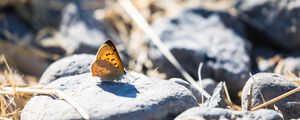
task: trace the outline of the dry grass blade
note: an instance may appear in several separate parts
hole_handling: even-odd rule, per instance
[[[87,112],[83,110],[79,104],[74,101],[68,96],[62,92],[58,90],[56,90],[56,93],[57,95],[65,100],[77,110],[81,115],[84,119],[89,119],[90,118]]]
[[[201,63],[199,64],[198,73],[198,78],[200,82],[200,86],[202,89],[201,88],[201,93],[203,93],[204,90],[202,80],[201,74],[201,70],[203,65],[203,63]],[[201,94],[201,101],[202,105],[204,102],[204,98],[203,94]]]
[[[225,94],[227,98],[228,102],[230,106],[233,106],[233,104],[228,91],[227,87],[226,82],[224,82],[224,86]]]
[[[21,99],[25,99],[27,98],[18,94],[11,96],[10,96],[6,94],[0,94],[0,116],[4,118],[15,119],[15,120],[19,119],[20,107],[21,106],[23,106]],[[8,63],[3,54],[1,57],[1,58],[3,61],[7,70],[4,71],[5,79],[4,81],[3,80],[3,84],[1,84],[0,88],[2,88],[8,85],[12,86],[12,91],[15,91],[16,84],[13,76],[14,76],[12,71],[8,64]],[[7,81],[8,82],[4,82],[5,81]]]
[[[252,93],[253,89],[253,85],[252,83],[248,94],[246,97],[247,97],[247,110],[250,111],[252,107],[252,99],[253,91]]]
[[[144,33],[148,35],[152,41],[164,55],[173,65],[183,76],[188,81],[194,86],[201,92],[201,88],[202,89],[196,82],[183,68],[172,54],[166,46],[162,43],[160,39],[151,28],[150,26],[143,17],[134,6],[130,0],[118,0],[118,1],[120,4],[134,21],[139,26],[140,26]],[[207,98],[211,97],[210,96],[204,89],[202,94]]]
[[[252,79],[254,84],[258,84],[257,83],[253,76],[251,72],[249,74],[251,78]],[[264,103],[265,101],[264,97],[261,91],[259,89],[259,94],[261,97],[263,101]],[[252,91],[253,93],[253,89],[252,87]],[[253,85],[250,86],[253,87]]]
[[[296,88],[283,94],[268,101],[263,103],[264,104],[261,104],[251,109],[251,111],[254,111],[260,109],[276,102],[289,96],[290,95],[300,91],[300,87]]]
[[[30,95],[36,94],[40,94],[55,95],[63,99],[78,111],[81,116],[85,119],[89,119],[89,117],[88,113],[83,110],[79,104],[78,104],[74,101],[68,96],[62,92],[58,90],[54,89],[40,89],[24,88],[15,88],[9,87],[5,87],[0,90],[0,94],[7,94],[11,95],[20,94],[32,94]]]
[[[280,74],[283,73],[284,63],[283,61],[279,61],[274,70],[274,73]]]

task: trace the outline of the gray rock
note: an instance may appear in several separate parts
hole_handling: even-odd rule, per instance
[[[186,81],[183,80],[179,78],[171,78],[170,81],[172,81],[176,83],[184,86],[190,90],[197,99],[198,103],[201,103],[202,101],[202,96],[201,92],[196,89],[196,88]],[[207,78],[202,80],[203,82],[203,89],[210,94],[212,94],[212,92],[215,88],[217,85],[217,83],[211,79],[210,78]],[[206,100],[205,96],[204,98],[204,102]],[[200,82],[199,85],[200,87]]]
[[[249,78],[242,92],[242,109],[247,111],[248,107],[248,100],[247,96],[252,86],[252,95],[251,104],[252,108],[263,103],[272,99],[289,91],[298,87],[298,86],[291,82],[291,81],[287,80],[282,76],[278,74],[270,73],[258,73],[253,76],[253,79]],[[299,105],[300,99],[300,94],[299,92],[291,95],[279,101],[272,104],[267,107],[269,109],[277,109],[281,111],[285,119],[298,118],[300,117],[300,113],[294,111],[300,111],[300,107]]]
[[[71,4],[67,4],[63,11],[62,16],[63,14],[62,20],[60,24],[60,33],[57,37],[57,39],[61,40],[62,44],[61,44],[67,53],[67,54],[80,53],[91,53],[95,54],[97,51],[100,45],[106,41],[108,38],[109,40],[107,33],[105,33],[105,27],[98,21],[96,21],[92,14],[88,12],[86,12],[76,4],[69,3]]]
[[[90,64],[95,60],[95,56],[94,55],[86,54],[74,54],[76,55],[69,56],[61,59],[51,64],[45,71],[41,77],[39,83],[45,85],[51,83],[51,82],[56,80],[59,78],[63,77],[76,75],[84,73],[90,72]]]
[[[189,109],[181,114],[174,119],[177,120],[195,120],[193,119],[202,120],[216,120],[220,119],[225,120],[267,120],[283,120],[283,119],[279,113],[275,111],[266,109],[261,109],[253,112],[241,111],[235,111],[227,109],[219,108],[211,108],[199,107],[195,107],[190,109]]]
[[[197,99],[198,103],[201,103],[202,101],[202,96],[201,92],[196,89],[196,88],[186,81],[183,80],[179,78],[172,78],[168,81],[171,81],[183,86],[190,90],[196,99]]]
[[[14,44],[19,42],[23,40],[23,41],[32,42],[29,40],[31,40],[33,36],[32,37],[32,32],[30,28],[23,19],[16,15],[14,14],[17,14],[12,12],[8,12],[6,13],[0,13],[0,41],[5,40],[9,41],[10,43],[14,43]]]
[[[211,95],[212,95],[215,88],[217,87],[218,83],[212,79],[210,78],[204,78],[206,79],[202,79],[202,83],[204,90],[205,90]],[[200,81],[198,81],[198,84],[200,84]]]
[[[99,21],[95,19],[94,14],[94,10],[100,8],[104,5],[101,1],[91,0],[87,1],[73,0],[74,1],[66,0],[32,0],[26,5],[18,7],[17,11],[26,18],[28,23],[31,23],[31,25],[36,31],[45,30],[36,38],[39,39],[35,41],[35,45],[44,50],[50,52],[57,54],[63,55],[67,55],[83,53],[90,53],[95,54],[97,51],[100,45],[110,38],[108,34],[105,26],[103,21]],[[86,5],[93,5],[93,8],[89,7]]]
[[[184,68],[195,78],[197,78],[198,63],[203,62],[204,64],[203,69],[201,74],[203,78],[212,78],[217,81],[227,81],[229,90],[230,90],[234,96],[242,87],[248,78],[248,74],[250,70],[250,58],[248,52],[251,48],[251,44],[243,38],[244,32],[242,24],[235,18],[224,12],[210,11],[202,9],[190,9],[185,11],[177,17],[155,21],[153,25],[154,30],[156,31],[164,43],[170,50]],[[164,56],[158,51],[156,47],[152,46],[150,49],[150,59],[152,59],[160,71],[164,72],[170,77],[181,77],[180,73],[176,70]]]
[[[260,31],[268,37],[270,38],[268,44],[274,44],[281,48],[290,49],[300,48],[300,39],[299,32],[300,28],[299,24],[300,20],[300,8],[299,1],[295,0],[287,0],[289,1],[283,0],[237,0],[235,5],[237,10],[242,14],[239,15],[243,18],[247,17],[248,18],[244,21],[249,24],[253,27]]]
[[[226,102],[227,97],[226,96],[224,86],[225,83],[224,82],[220,82],[215,89],[211,97],[206,101],[205,100],[204,106],[207,107],[216,108],[214,107],[223,108],[227,108],[227,106],[229,106]]]
[[[122,77],[128,82],[119,82],[115,83],[109,82],[100,82],[100,78],[96,77],[91,77],[91,73],[81,74],[81,75],[65,77],[59,79],[47,85],[46,88],[55,88],[60,90],[70,97],[84,109],[89,115],[91,119],[103,119],[126,120],[139,120],[143,119],[147,120],[160,119],[172,119],[189,108],[198,106],[197,100],[188,89],[181,85],[169,81],[150,78],[140,74],[129,73]],[[47,95],[37,95],[27,102],[21,114],[21,120],[42,119],[81,119],[81,117],[77,111],[64,101]],[[130,82],[127,80],[133,80]]]
[[[88,14],[92,15],[94,11],[94,10],[104,8],[106,4],[105,5],[105,1],[100,0],[90,0],[86,1],[78,0],[71,0],[73,1],[67,0],[29,0],[31,1],[27,1],[27,4],[23,4],[17,7],[15,7],[19,15],[20,15],[28,21],[36,30],[40,30],[46,26],[59,27],[62,19],[63,17],[63,9],[69,4],[75,4],[81,6],[80,8],[82,13],[84,14]],[[93,16],[88,16],[89,18]],[[93,5],[92,6],[92,7],[89,6]]]

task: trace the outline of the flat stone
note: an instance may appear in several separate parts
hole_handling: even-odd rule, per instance
[[[200,62],[204,63],[203,69],[201,74],[203,78],[211,78],[217,81],[227,81],[229,90],[234,96],[241,90],[248,78],[251,66],[250,58],[248,53],[251,49],[251,45],[244,37],[244,31],[242,23],[237,19],[227,13],[218,11],[211,11],[203,9],[189,9],[184,11],[178,16],[171,18],[163,19],[155,21],[153,25],[153,28],[165,44],[184,68],[188,72],[196,79],[198,76],[198,66]],[[183,78],[181,75],[165,57],[161,53],[155,46],[150,46],[150,59],[154,60],[154,65],[158,66],[158,70],[165,73],[169,77],[179,77]]]
[[[172,119],[189,108],[198,106],[197,100],[187,88],[174,82],[152,78],[143,75],[130,72],[123,77],[123,81],[119,82],[101,82],[99,77],[92,77],[90,73],[73,76],[63,77],[47,85],[46,88],[55,88],[60,90],[67,95],[82,107],[89,115],[91,119],[109,119],[120,120],[163,119]],[[63,100],[46,95],[36,95],[27,103],[22,111],[21,116],[21,120],[44,119],[83,119],[76,110]]]
[[[298,86],[291,82],[291,81],[287,80],[282,76],[278,74],[270,73],[258,73],[253,76],[253,78],[249,78],[242,92],[242,109],[244,110],[251,109],[249,108],[248,107],[248,100],[249,98],[247,97],[252,85],[252,90],[251,107],[252,108],[272,99],[298,87]],[[266,107],[269,109],[274,109],[274,110],[278,109],[283,115],[285,119],[299,118],[300,117],[300,113],[294,111],[300,111],[300,106],[299,101],[300,103],[300,93],[298,92],[287,97],[268,106]]]
[[[95,56],[94,55],[86,54],[74,54],[76,55],[69,56],[61,59],[51,64],[45,71],[41,77],[39,83],[45,85],[51,83],[51,82],[56,80],[59,78],[69,76],[76,75],[84,73],[90,72],[90,64],[95,60]]]
[[[213,108],[199,107],[195,107],[190,109],[189,109],[184,112],[175,118],[175,120],[221,120],[219,119],[226,120],[233,120],[231,119],[240,120],[283,120],[283,119],[279,113],[275,111],[266,109],[262,109],[255,111],[251,112],[247,111],[235,111],[227,109],[219,108]]]

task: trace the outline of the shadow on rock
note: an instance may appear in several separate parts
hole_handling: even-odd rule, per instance
[[[135,98],[139,92],[134,85],[131,84],[118,82],[119,83],[111,82],[100,82],[96,84],[98,85],[97,86],[104,90],[105,91],[109,92],[115,95],[125,97]]]

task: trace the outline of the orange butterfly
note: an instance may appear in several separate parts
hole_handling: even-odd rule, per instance
[[[105,42],[99,49],[96,56],[96,60],[91,64],[91,68],[92,76],[97,76],[101,78],[105,81],[106,80],[108,80],[109,81],[119,77],[122,75],[126,74],[126,73],[119,55],[117,51],[115,46],[112,41],[109,40]]]

